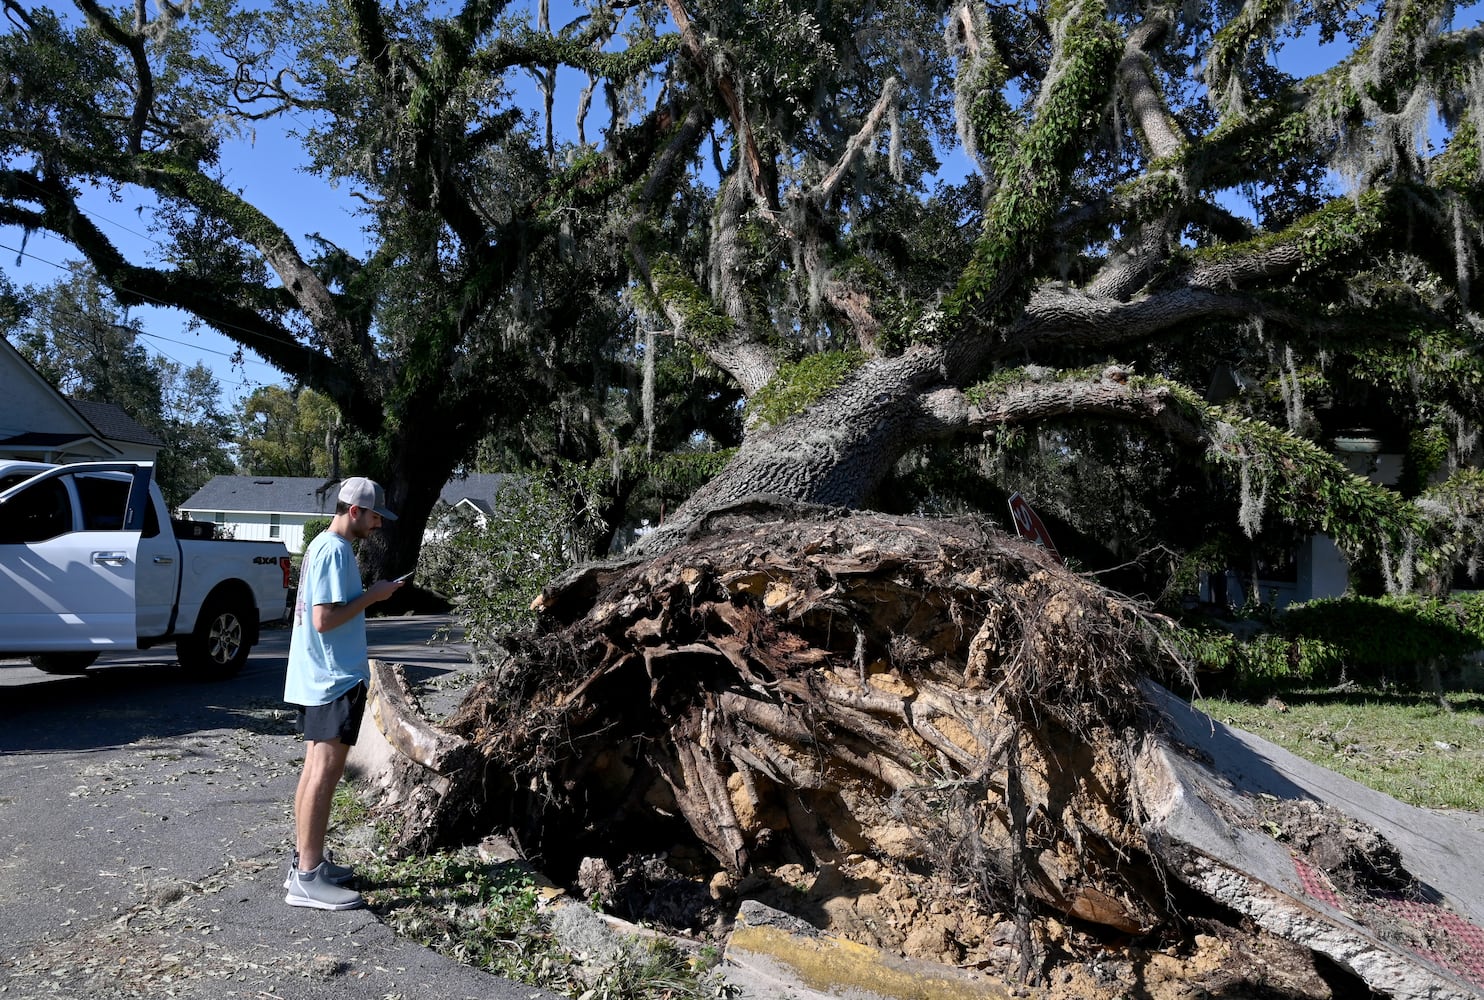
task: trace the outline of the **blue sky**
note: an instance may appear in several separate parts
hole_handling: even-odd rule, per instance
[[[229,181],[285,229],[305,253],[312,249],[303,237],[314,231],[355,252],[366,244],[354,202],[346,192],[328,192],[324,182],[297,169],[302,161],[298,148],[272,123],[264,123],[256,134],[234,142],[225,149],[222,161],[227,167]],[[190,329],[186,317],[174,309],[139,309],[132,313],[144,324],[146,345],[153,352],[187,366],[201,361],[215,372],[228,407],[260,385],[285,383],[280,372],[247,351],[243,365],[230,364],[238,345],[208,328]],[[32,234],[21,255],[20,233],[12,228],[0,229],[0,266],[16,285],[48,285],[64,276],[66,263],[78,257],[66,243],[42,234]],[[91,216],[126,253],[148,252],[152,243],[140,214],[137,193],[135,201],[112,202],[100,197],[87,207]],[[1298,76],[1310,73],[1338,61],[1347,50],[1342,43],[1321,47],[1311,38],[1289,42],[1275,57],[1280,67]],[[574,72],[559,82],[557,128],[569,125],[582,79]],[[1479,24],[1484,2],[1461,5],[1454,19],[1455,28]],[[534,89],[529,88],[532,111],[540,110]],[[595,108],[593,121],[602,113]]]

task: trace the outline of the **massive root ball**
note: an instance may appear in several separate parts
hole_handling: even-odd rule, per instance
[[[1145,709],[1134,680],[1157,661],[1156,629],[1135,608],[1054,564],[1041,551],[979,524],[875,515],[765,510],[716,515],[693,539],[648,560],[584,567],[556,581],[539,599],[544,627],[511,643],[511,657],[472,689],[448,725],[485,756],[477,786],[446,797],[438,828],[444,835],[507,827],[553,875],[575,881],[582,858],[605,858],[618,870],[633,856],[667,851],[715,894],[829,872],[864,880],[902,900],[893,919],[860,920],[870,943],[902,949],[932,900],[953,899],[952,916],[933,925],[933,946],[913,948],[966,962],[994,947],[991,913],[1049,913],[1124,933],[1147,931],[1164,920],[1167,890],[1148,863],[1125,777]]]

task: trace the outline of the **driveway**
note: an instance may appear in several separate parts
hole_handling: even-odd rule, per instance
[[[22,661],[0,661],[0,940],[0,992],[11,996],[333,998],[531,998],[550,994],[478,972],[395,938],[368,910],[334,913],[287,907],[281,887],[292,826],[290,805],[302,756],[291,713],[281,701],[288,632],[268,631],[241,674],[227,681],[204,683],[188,680],[169,647],[117,656],[77,677],[46,676]],[[411,680],[433,679],[469,668],[464,649],[454,642],[430,642],[449,621],[436,615],[371,620],[372,656],[405,664]]]

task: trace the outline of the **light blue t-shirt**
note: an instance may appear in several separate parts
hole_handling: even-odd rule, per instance
[[[369,679],[368,652],[364,612],[329,632],[321,633],[313,627],[312,614],[315,605],[349,603],[364,592],[351,543],[328,529],[313,539],[303,557],[291,636],[284,700],[292,705],[311,706],[327,704]]]

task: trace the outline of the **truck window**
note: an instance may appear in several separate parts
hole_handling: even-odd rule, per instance
[[[74,478],[82,514],[84,530],[120,530],[124,527],[131,484],[130,476],[110,475],[82,475]],[[146,507],[142,536],[147,538],[156,536],[161,529],[153,503]]]
[[[61,482],[54,478],[45,481],[12,497],[0,512],[0,544],[23,544],[43,541],[72,531],[72,506],[68,493]]]
[[[74,480],[82,514],[83,529],[91,531],[119,530],[123,527],[129,491],[129,481],[116,478],[97,476],[76,476]]]

